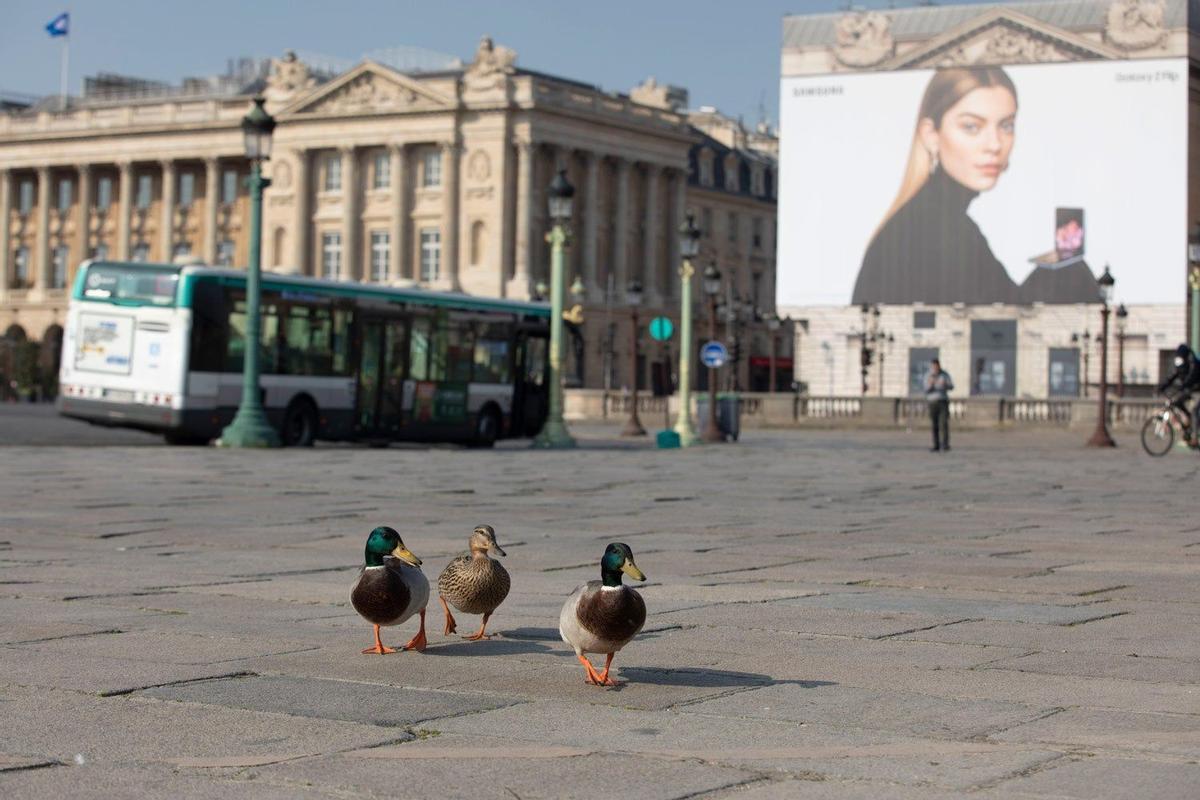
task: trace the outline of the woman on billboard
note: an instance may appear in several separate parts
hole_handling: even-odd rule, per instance
[[[899,192],[867,247],[853,294],[852,303],[925,304],[1016,302],[1018,290],[1002,264],[995,257],[984,235],[966,212],[971,201],[981,193],[992,189],[1008,166],[1015,139],[1017,93],[1011,78],[998,66],[938,69],[924,92],[906,169]]]

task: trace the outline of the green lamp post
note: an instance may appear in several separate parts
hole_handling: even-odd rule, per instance
[[[564,334],[563,316],[564,308],[564,251],[569,242],[568,224],[572,216],[574,188],[566,178],[566,169],[561,169],[551,183],[548,192],[549,215],[553,226],[546,237],[551,246],[551,276],[550,295],[551,303],[549,373],[549,407],[547,421],[533,442],[534,448],[562,449],[575,447],[575,441],[568,431],[563,418],[563,354],[562,350]]]
[[[1190,298],[1190,345],[1194,352],[1200,352],[1200,224],[1190,231],[1188,251]]]
[[[1102,317],[1101,349],[1100,354],[1100,382],[1096,429],[1088,441],[1088,446],[1097,447],[1116,447],[1108,429],[1107,392],[1108,321],[1110,313],[1110,306],[1115,280],[1106,264],[1105,270],[1097,282],[1102,303],[1101,313]]]
[[[679,229],[679,250],[682,262],[679,271],[681,283],[680,360],[679,364],[680,406],[674,430],[680,437],[680,446],[691,446],[697,444],[698,439],[691,420],[690,407],[690,378],[692,351],[692,313],[691,280],[695,272],[692,261],[699,253],[700,232],[695,225],[694,214],[690,213]]]
[[[231,447],[278,447],[281,443],[277,432],[267,420],[261,403],[259,383],[259,356],[261,321],[261,282],[260,265],[263,191],[271,182],[262,176],[261,163],[269,158],[275,121],[264,109],[264,97],[255,97],[254,106],[242,121],[246,156],[252,165],[248,183],[251,199],[249,257],[246,290],[246,324],[244,353],[242,398],[234,419],[222,432],[219,445]]]

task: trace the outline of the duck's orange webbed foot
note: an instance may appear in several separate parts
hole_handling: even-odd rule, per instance
[[[446,637],[456,632],[456,622],[444,597],[439,595],[439,599],[445,611],[445,624],[443,633]]]
[[[375,639],[376,643],[374,647],[361,650],[362,654],[388,654],[397,652],[396,649],[384,646],[381,641],[380,636],[380,626],[375,624],[374,629]]]
[[[427,645],[427,640],[425,628],[425,616],[426,612],[423,608],[420,612],[420,626],[416,635],[404,646],[403,650],[415,650],[419,652],[424,650]]]
[[[470,641],[477,641],[483,639],[490,639],[491,637],[485,633],[486,625],[491,615],[490,612],[483,615],[480,629],[474,634],[464,636],[463,638]]]

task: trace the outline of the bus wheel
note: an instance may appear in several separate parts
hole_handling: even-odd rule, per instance
[[[494,408],[488,407],[480,412],[476,423],[475,432],[472,444],[477,447],[489,448],[493,447],[499,435],[500,425],[499,415]]]
[[[303,447],[312,446],[315,441],[317,429],[317,412],[315,407],[309,400],[299,399],[293,401],[287,408],[284,415],[281,433],[282,445],[292,447],[299,446]]]

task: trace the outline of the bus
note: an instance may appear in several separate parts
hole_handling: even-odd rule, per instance
[[[286,446],[308,446],[318,439],[386,443],[394,440],[463,442],[488,447],[501,437],[533,436],[540,430],[548,411],[549,305],[279,274],[262,275],[260,363],[263,407]],[[63,415],[102,425],[132,427],[162,433],[171,444],[203,444],[217,437],[234,416],[241,399],[246,320],[246,273],[206,266],[92,261],[82,263],[73,285],[64,337],[58,410]]]

